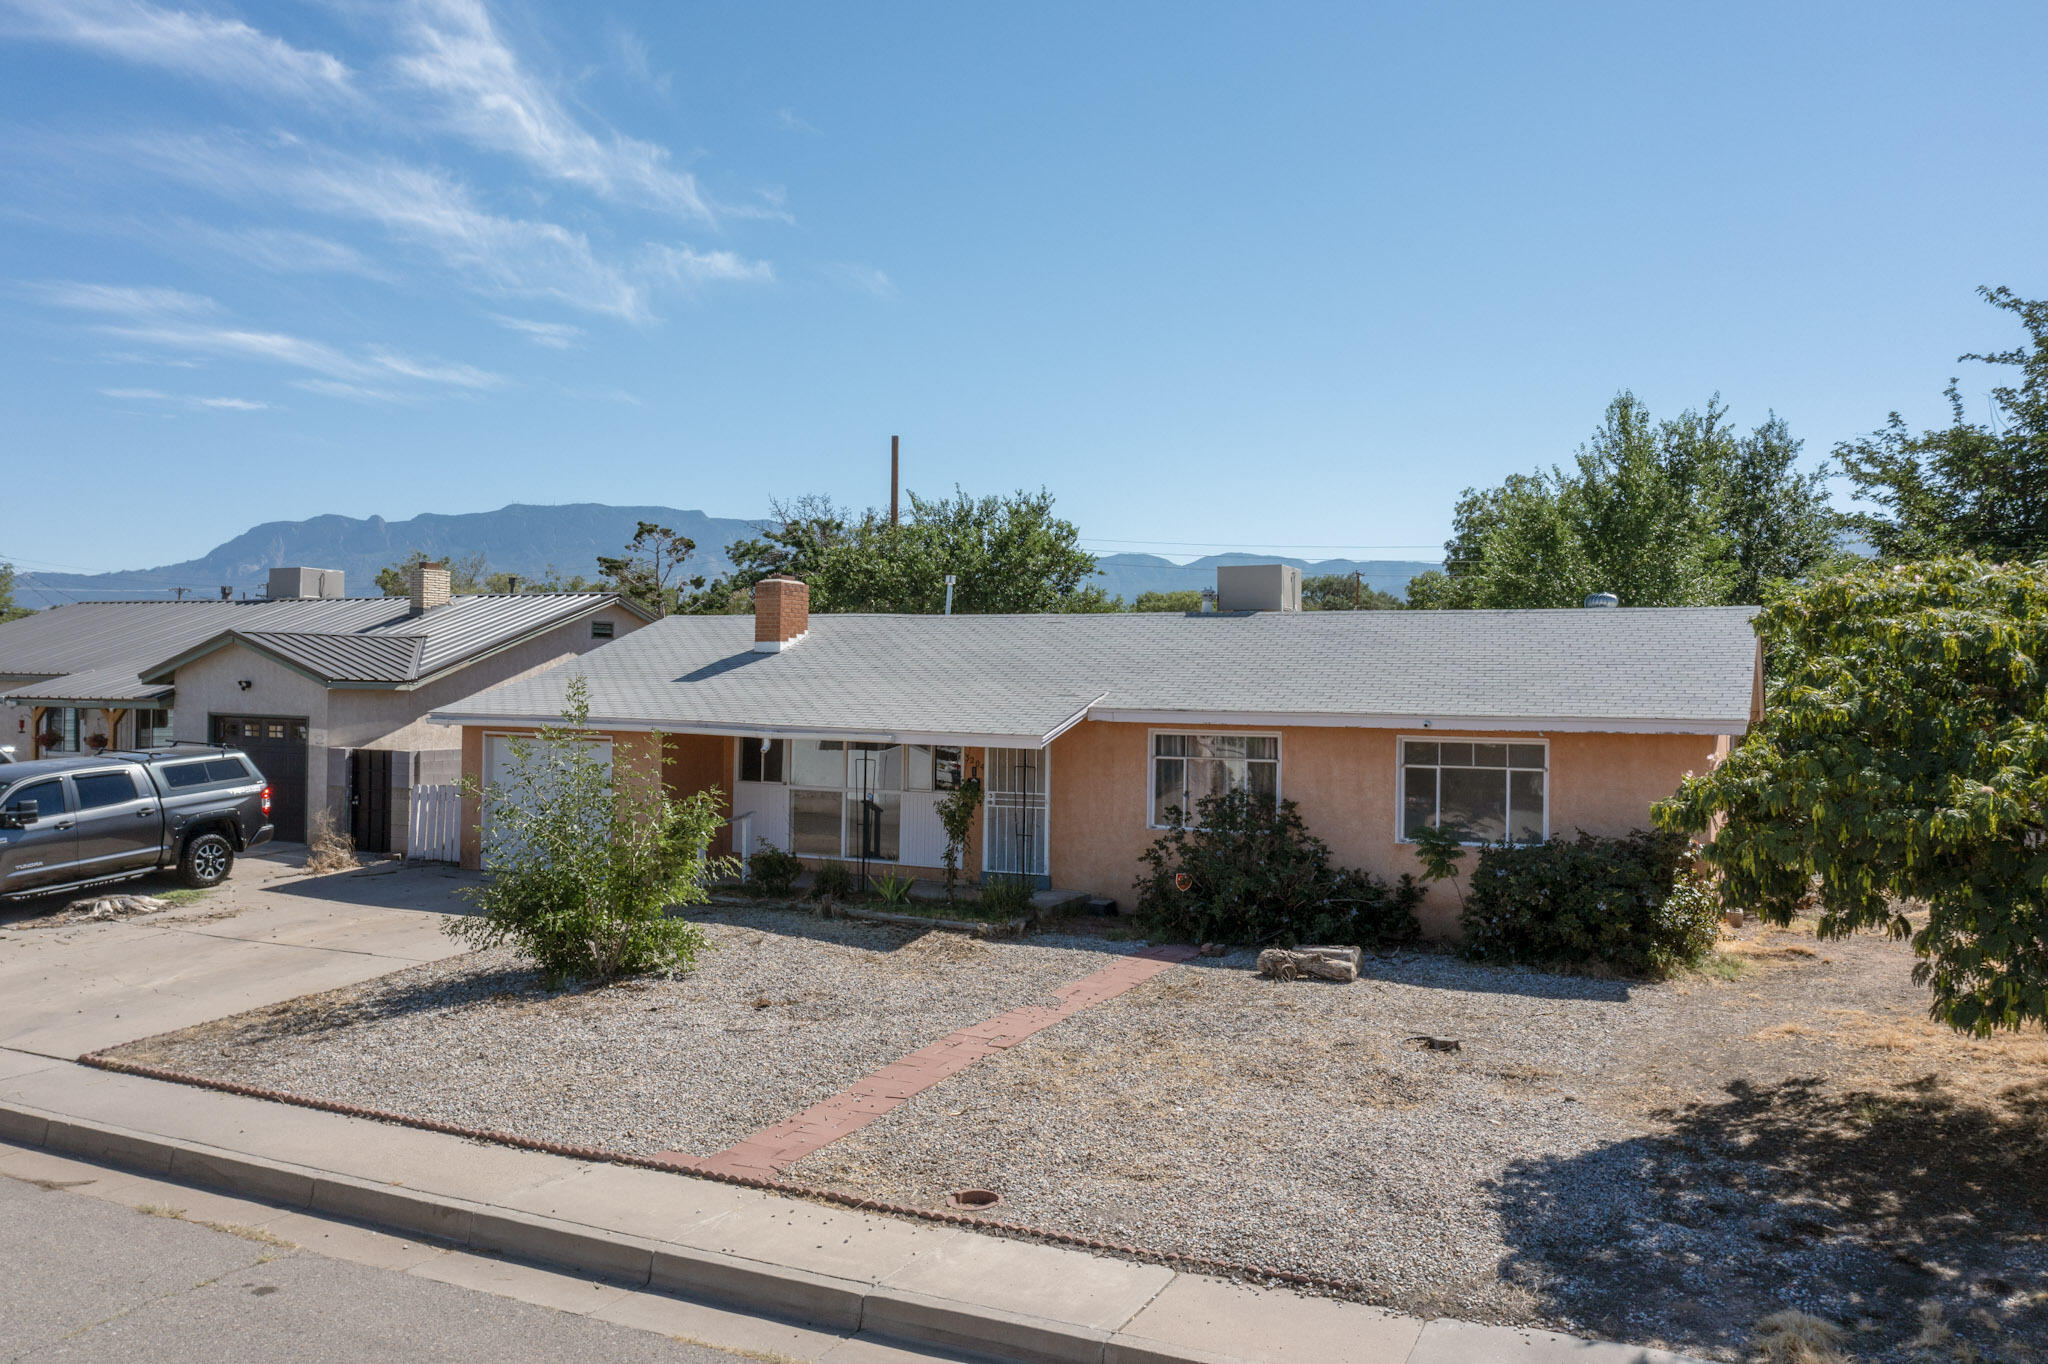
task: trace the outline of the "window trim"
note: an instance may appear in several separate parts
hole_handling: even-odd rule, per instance
[[[1141,765],[1142,807],[1147,830],[1167,830],[1174,826],[1153,823],[1154,768],[1158,757],[1156,753],[1156,737],[1160,735],[1224,735],[1251,738],[1272,738],[1275,744],[1275,806],[1285,799],[1284,786],[1285,746],[1282,733],[1279,729],[1258,729],[1214,727],[1161,726],[1147,728],[1145,740],[1145,762]],[[1190,824],[1183,827],[1193,829],[1201,827]]]
[[[1406,775],[1405,744],[1410,741],[1423,742],[1530,744],[1540,745],[1544,751],[1544,804],[1542,842],[1550,842],[1553,792],[1550,740],[1546,737],[1493,733],[1478,737],[1462,733],[1431,732],[1427,733],[1398,733],[1395,737],[1395,799],[1393,804],[1394,838],[1397,846],[1415,847],[1414,841],[1405,836]],[[1466,847],[1492,846],[1484,841],[1461,843]],[[1502,771],[1528,770],[1509,767]],[[1439,813],[1442,787],[1439,783]],[[1532,844],[1518,844],[1512,846],[1537,846]]]

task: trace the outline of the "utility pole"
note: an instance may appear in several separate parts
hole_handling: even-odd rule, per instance
[[[892,435],[891,442],[891,475],[890,522],[892,526],[900,525],[899,494],[900,468],[900,437]]]
[[[1354,581],[1354,610],[1360,609],[1362,604],[1362,572],[1355,569],[1353,575]]]

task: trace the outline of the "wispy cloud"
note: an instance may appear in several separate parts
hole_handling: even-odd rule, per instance
[[[667,148],[606,130],[599,134],[584,126],[502,40],[481,0],[414,0],[397,34],[406,49],[390,62],[393,76],[437,102],[446,126],[478,146],[517,157],[541,173],[612,200],[636,203],[707,221],[715,215],[689,172],[674,168]]]
[[[258,227],[224,229],[187,219],[172,223],[169,233],[227,257],[236,263],[276,274],[346,274],[389,282],[395,276],[355,247],[325,236],[296,230]]]
[[[566,350],[578,343],[584,335],[583,329],[570,324],[548,322],[491,313],[491,318],[501,326],[525,336],[535,344],[551,349]]]
[[[791,107],[782,107],[776,111],[775,120],[777,127],[785,131],[819,136],[821,130],[798,114]]]
[[[257,89],[305,99],[351,99],[358,95],[350,68],[330,54],[299,48],[237,20],[195,10],[169,9],[137,0],[0,0],[0,32],[95,50],[140,65],[152,66],[242,89]]]
[[[619,66],[632,81],[647,88],[664,100],[672,95],[672,72],[654,72],[650,47],[646,40],[624,25],[614,24],[609,31],[609,41]]]
[[[129,316],[192,316],[216,313],[220,307],[214,300],[170,288],[122,286],[64,281],[39,281],[28,286],[28,293],[50,305],[73,310]]]
[[[307,392],[359,402],[394,403],[413,401],[410,396],[368,386],[332,380],[306,379],[293,381],[293,386]]]
[[[105,334],[172,352],[208,354],[269,362],[300,369],[343,383],[370,384],[401,378],[438,386],[472,391],[497,387],[503,377],[470,365],[419,359],[378,344],[353,353],[323,342],[283,333],[252,329],[201,319],[219,311],[214,301],[173,290],[85,284],[47,283],[38,287],[43,297],[58,306],[112,318],[96,325]]]
[[[649,248],[646,258],[651,271],[675,284],[688,288],[716,281],[743,282],[770,282],[775,278],[772,264],[764,260],[748,260],[729,250],[701,252],[689,247],[658,244]]]
[[[232,411],[264,411],[270,407],[269,403],[236,397],[213,397],[173,394],[147,388],[104,388],[99,391],[105,396],[121,400],[161,402],[204,409]]]
[[[828,265],[824,268],[827,275],[848,287],[885,299],[895,298],[899,292],[892,279],[883,271],[875,267],[854,263],[841,262]]]
[[[641,322],[650,315],[642,289],[619,270],[599,259],[585,236],[549,221],[506,217],[479,207],[466,187],[442,173],[387,158],[365,158],[297,144],[274,148],[235,138],[149,137],[130,144],[137,163],[235,198],[279,197],[307,211],[372,223],[398,240],[430,251],[485,293],[554,299],[585,310]]]

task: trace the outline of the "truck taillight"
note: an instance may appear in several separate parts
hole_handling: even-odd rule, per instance
[[[266,816],[271,815],[272,805],[272,788],[266,784],[262,789],[260,797],[261,811]]]

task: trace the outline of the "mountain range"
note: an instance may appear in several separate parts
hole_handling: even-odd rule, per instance
[[[536,579],[551,572],[595,578],[597,555],[618,553],[642,520],[659,523],[690,537],[699,546],[688,572],[714,576],[730,568],[723,551],[730,543],[759,534],[760,522],[676,508],[582,503],[550,506],[515,504],[490,512],[422,515],[399,521],[331,515],[261,524],[193,559],[162,566],[96,574],[21,572],[15,597],[23,606],[44,607],[67,601],[172,597],[182,587],[186,596],[215,596],[222,588],[260,596],[272,567],[294,565],[342,569],[351,595],[373,595],[376,572],[420,551],[437,558],[465,559],[481,554],[492,570]],[[1277,556],[1234,554],[1208,556],[1183,564],[1151,554],[1117,553],[1100,557],[1098,585],[1129,602],[1144,592],[1211,587],[1218,564],[1274,562]],[[1411,576],[1440,565],[1422,561],[1286,560],[1308,575],[1360,573],[1366,586],[1401,595]]]

